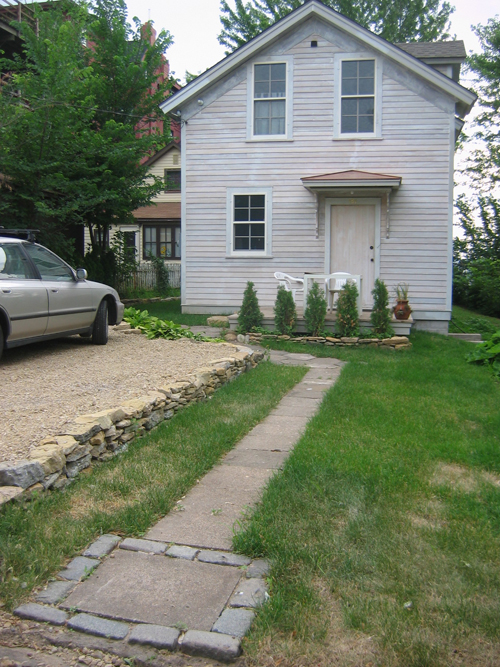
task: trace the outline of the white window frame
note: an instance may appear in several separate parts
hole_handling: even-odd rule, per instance
[[[263,60],[260,59],[250,63],[247,68],[247,141],[257,142],[268,141],[289,141],[293,139],[293,56],[271,56]],[[286,94],[285,98],[275,98],[285,100],[285,134],[273,135],[254,135],[254,73],[256,65],[268,65],[271,64],[286,64]]]
[[[336,140],[369,139],[382,139],[382,65],[381,60],[372,54],[364,53],[343,54],[336,54],[334,57],[334,117],[333,138]],[[341,133],[341,112],[342,90],[342,62],[351,61],[361,61],[366,60],[374,61],[374,132]]]
[[[226,256],[233,258],[255,258],[272,257],[272,188],[266,187],[249,187],[245,188],[227,188],[227,214],[226,231]],[[264,250],[234,250],[234,200],[236,195],[261,195],[265,196],[265,246]]]

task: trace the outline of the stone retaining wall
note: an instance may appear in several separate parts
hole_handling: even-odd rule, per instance
[[[0,463],[0,504],[26,493],[53,488],[61,489],[71,482],[81,471],[91,466],[93,461],[106,461],[125,448],[136,437],[142,435],[162,422],[171,418],[177,411],[190,404],[205,400],[218,388],[259,363],[264,358],[262,353],[248,348],[235,346],[235,353],[231,356],[211,361],[208,366],[198,369],[186,378],[161,387],[139,398],[125,401],[118,407],[77,417],[65,430],[56,436],[44,438],[32,451],[29,459],[13,463]]]
[[[412,344],[406,336],[394,336],[386,339],[370,338],[348,337],[334,338],[336,337],[316,337],[312,336],[292,337],[287,335],[283,335],[252,333],[244,335],[230,331],[224,337],[228,342],[255,343],[260,343],[265,340],[271,340],[290,341],[303,344],[321,344],[326,346],[345,347],[385,347],[397,350],[400,349],[410,348]]]

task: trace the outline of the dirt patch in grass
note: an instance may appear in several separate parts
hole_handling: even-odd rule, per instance
[[[475,471],[459,465],[440,462],[436,467],[430,481],[433,486],[450,486],[466,493],[472,493],[477,491],[484,482],[500,487],[500,478],[489,472],[485,471]]]
[[[317,632],[313,629],[309,638],[300,638],[295,631],[287,635],[280,633],[266,634],[246,661],[249,667],[340,667],[373,667],[380,664],[380,654],[373,638],[363,633],[351,630],[345,627],[341,603],[330,591],[327,583],[317,579],[313,584],[320,601],[321,618],[325,623],[325,627],[318,630],[325,638],[318,641]]]

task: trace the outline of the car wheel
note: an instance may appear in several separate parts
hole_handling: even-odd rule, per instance
[[[4,343],[4,337],[2,328],[0,325],[0,359],[1,359],[3,351]]]
[[[103,300],[99,306],[94,323],[92,333],[92,343],[96,345],[105,345],[108,341],[108,306],[106,300]]]

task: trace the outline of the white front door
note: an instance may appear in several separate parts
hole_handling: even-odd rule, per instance
[[[371,294],[374,285],[374,281],[378,274],[379,201],[375,200],[362,201],[358,199],[355,203],[351,203],[347,200],[330,201],[330,228],[327,237],[327,256],[327,269],[329,273],[344,272],[362,276],[362,307],[369,310],[373,304],[373,298]]]

